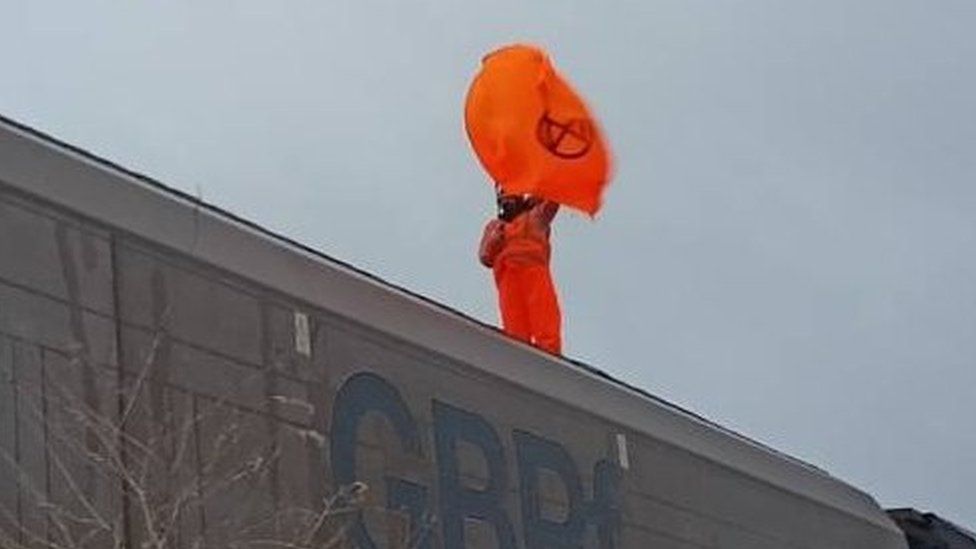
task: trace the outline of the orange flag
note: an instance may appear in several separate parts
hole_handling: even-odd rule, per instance
[[[535,47],[524,45],[513,45],[494,51],[483,58],[482,69],[470,86],[465,107],[466,130],[477,156],[488,173],[507,194],[529,194],[581,210],[592,216],[600,209],[603,191],[611,176],[610,153],[598,125],[583,100],[555,70],[545,52]]]

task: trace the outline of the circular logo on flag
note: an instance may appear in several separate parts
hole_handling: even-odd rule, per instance
[[[582,157],[587,153],[593,144],[594,136],[593,126],[589,120],[584,118],[573,118],[563,121],[557,120],[551,116],[549,112],[545,112],[539,120],[536,129],[537,139],[543,147],[555,156],[565,159],[573,159]]]

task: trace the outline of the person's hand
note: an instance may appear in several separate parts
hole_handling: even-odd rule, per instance
[[[496,218],[492,218],[488,223],[485,230],[493,235],[504,231],[505,222]]]
[[[496,218],[490,220],[485,227],[481,242],[479,246],[479,261],[486,267],[492,267],[495,258],[499,252],[504,241],[504,222]]]

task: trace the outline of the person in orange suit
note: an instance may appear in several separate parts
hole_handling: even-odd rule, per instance
[[[498,194],[498,217],[489,221],[485,227],[479,250],[479,259],[484,266],[492,269],[498,292],[503,328],[507,334],[554,354],[561,354],[561,314],[549,267],[551,249],[549,240],[552,222],[559,209],[559,204],[528,196],[506,195]]]

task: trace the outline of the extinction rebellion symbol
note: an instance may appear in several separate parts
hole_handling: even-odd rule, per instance
[[[565,159],[575,159],[584,156],[591,147],[594,139],[592,123],[587,119],[574,118],[563,121],[555,120],[547,111],[542,115],[537,124],[536,132],[538,140],[543,147],[555,156]]]

